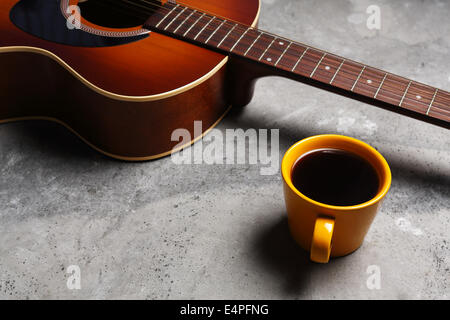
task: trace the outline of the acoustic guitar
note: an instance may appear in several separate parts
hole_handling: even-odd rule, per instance
[[[171,141],[171,133],[178,128],[187,128],[194,136],[194,120],[203,121],[204,132],[197,134],[191,143],[198,139],[221,120],[230,108],[244,106],[251,101],[255,80],[264,76],[282,76],[446,128],[450,127],[450,93],[436,88],[389,73],[258,29],[259,0],[186,0],[182,3],[173,1],[128,0],[1,0],[0,5],[0,122],[30,119],[43,119],[57,122],[67,127],[93,148],[111,157],[126,160],[150,160],[170,154],[178,141]]]

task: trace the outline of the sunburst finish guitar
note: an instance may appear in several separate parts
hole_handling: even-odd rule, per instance
[[[194,134],[194,121],[202,121],[205,132],[220,121],[231,106],[237,107],[246,105],[252,97],[255,80],[263,76],[275,75],[285,77],[444,127],[450,128],[450,94],[445,91],[414,81],[257,29],[260,0],[182,0],[184,2],[140,0],[1,0],[0,5],[0,122],[30,119],[44,119],[58,122],[71,130],[92,147],[109,156],[126,160],[149,160],[170,154],[177,142],[171,140],[171,133],[178,128],[186,128]],[[194,141],[202,137],[204,133],[197,133]]]

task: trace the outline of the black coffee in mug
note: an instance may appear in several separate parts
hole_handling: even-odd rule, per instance
[[[314,200],[325,204],[339,206],[350,206],[360,204],[368,201],[375,197],[379,189],[379,179],[376,171],[368,161],[357,155],[348,151],[337,149],[328,148],[326,149],[318,149],[305,154],[298,159],[294,165],[292,171],[292,181],[296,189],[308,197]]]

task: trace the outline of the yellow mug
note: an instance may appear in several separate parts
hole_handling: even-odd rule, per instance
[[[310,253],[310,260],[321,263],[327,263],[330,257],[337,257],[347,255],[360,247],[380,205],[382,200],[389,190],[391,182],[391,173],[388,164],[382,155],[372,147],[365,143],[354,138],[338,135],[317,135],[302,140],[293,145],[285,154],[283,158],[281,168],[284,185],[284,192],[290,232],[298,244]],[[344,150],[358,155],[369,162],[376,171],[380,182],[378,192],[371,200],[357,205],[349,206],[337,206],[321,203],[309,198],[296,189],[291,180],[292,169],[296,161],[305,153],[324,148],[331,148]]]

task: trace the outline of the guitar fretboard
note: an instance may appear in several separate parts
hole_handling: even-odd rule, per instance
[[[406,110],[409,114],[414,113],[418,115],[423,119],[428,117],[447,124],[450,122],[450,93],[418,82],[414,81],[353,61],[269,33],[193,9],[169,2],[155,12],[147,21],[144,27],[204,46],[214,50],[246,58],[289,73],[318,82],[327,86],[338,88],[348,93],[349,96],[358,95],[385,103],[401,112]]]

